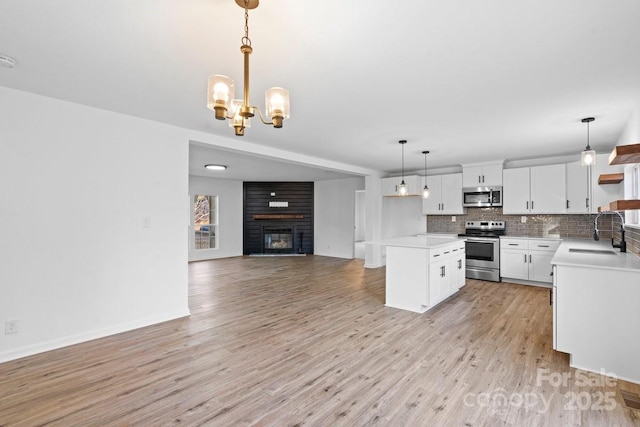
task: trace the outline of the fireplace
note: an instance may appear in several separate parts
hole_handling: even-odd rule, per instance
[[[263,253],[267,254],[270,253],[293,253],[294,245],[294,227],[263,227],[262,239],[263,245]]]

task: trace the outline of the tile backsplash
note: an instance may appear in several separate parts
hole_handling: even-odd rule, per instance
[[[503,215],[502,208],[469,208],[466,215],[456,215],[456,222],[452,222],[452,217],[448,215],[427,215],[427,232],[463,233],[465,228],[465,221],[490,220],[501,220],[506,222],[506,234],[514,236],[541,237],[556,236],[562,238],[593,239],[595,214],[559,215],[525,215],[526,219],[525,223],[520,222],[523,215]],[[613,236],[617,242],[620,238],[619,228],[621,223],[616,215],[602,215],[598,222],[601,240],[610,240]],[[640,255],[640,230],[636,228],[627,228],[625,235],[628,251]]]

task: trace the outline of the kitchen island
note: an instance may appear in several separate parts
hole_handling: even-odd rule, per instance
[[[386,294],[385,305],[391,307],[422,313],[428,310],[456,292],[465,284],[465,239],[454,237],[431,236],[424,235],[408,236],[388,239],[378,242],[386,247]]]
[[[617,378],[640,383],[640,342],[639,338],[640,322],[640,258],[632,253],[621,253],[608,242],[599,242],[584,240],[564,240],[551,261],[553,268],[553,345],[555,350],[570,354],[570,366],[594,372],[603,372]]]

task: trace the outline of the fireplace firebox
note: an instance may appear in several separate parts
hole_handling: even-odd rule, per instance
[[[293,253],[294,245],[294,237],[295,235],[293,227],[263,227],[263,253]]]

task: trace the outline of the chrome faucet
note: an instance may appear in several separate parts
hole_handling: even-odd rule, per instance
[[[620,248],[620,252],[626,252],[625,230],[624,227],[624,218],[619,212],[615,211],[603,211],[597,215],[594,221],[594,229],[595,227],[594,236],[594,240],[598,241],[599,239],[598,220],[601,215],[608,214],[612,214],[610,215],[616,214],[620,218],[621,224],[621,239],[620,243],[616,245],[614,242],[614,238],[612,236],[612,247],[616,248]]]

